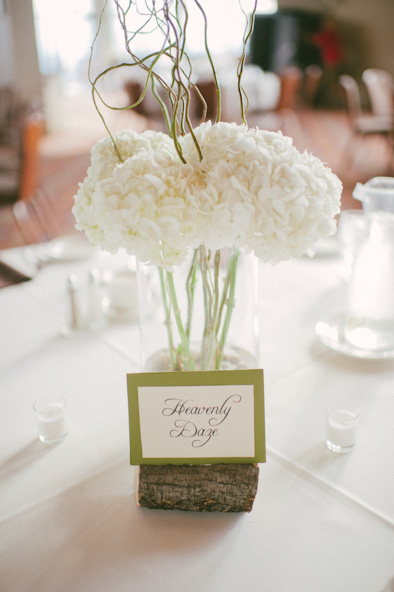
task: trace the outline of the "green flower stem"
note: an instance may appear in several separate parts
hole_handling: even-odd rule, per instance
[[[220,325],[220,316],[218,319],[218,313],[220,310],[219,304],[220,296],[220,287],[219,283],[220,279],[220,267],[221,255],[220,250],[215,251],[214,264],[214,304],[213,317],[214,323],[213,328],[214,334],[216,334],[215,330],[218,321]]]
[[[186,333],[183,326],[180,308],[179,307],[174,283],[173,272],[166,272],[166,276],[168,293],[180,338],[181,344],[183,366],[182,370],[192,371],[196,368],[191,354],[189,341],[188,341]]]
[[[204,334],[202,358],[204,361],[204,365],[203,369],[213,369],[215,366],[215,360],[217,356],[217,347],[216,328],[217,324],[220,324],[220,318],[218,314],[220,310],[219,304],[220,296],[219,276],[220,268],[220,252],[219,250],[215,252],[214,261],[214,266],[213,270],[214,275],[212,289],[211,307],[209,318],[209,323]],[[212,281],[209,276],[209,281],[212,285]],[[209,275],[209,267],[207,267],[207,272]]]
[[[197,272],[198,260],[197,251],[195,251],[193,257],[189,272],[187,277],[186,284],[186,288],[188,307],[187,312],[186,335],[190,344],[190,339],[192,322],[194,306],[194,296],[196,284],[197,283],[196,276]]]
[[[203,302],[204,325],[201,339],[200,370],[220,370],[233,311],[235,306],[235,295],[237,272],[240,251],[234,250],[229,262],[221,290],[221,281],[220,270],[221,254],[220,250],[216,251],[211,266],[211,254],[203,245],[194,251],[185,284],[187,303],[187,318],[185,328],[183,322],[181,312],[178,302],[173,273],[159,268],[160,279],[168,338],[171,369],[188,371],[195,370],[197,361],[193,357],[190,345],[194,311],[195,290],[198,270],[201,274],[201,286]],[[176,323],[179,340],[179,345],[174,340],[172,325],[172,319]]]
[[[230,275],[230,271],[231,269],[229,264],[227,271],[226,277],[223,284],[222,295],[220,299],[220,304],[215,327],[215,333],[216,337],[218,336],[220,329],[221,320],[224,308],[226,304],[227,300],[227,296],[229,288],[231,276]]]
[[[220,369],[222,361],[224,349],[232,315],[235,304],[235,295],[236,281],[237,269],[240,253],[239,251],[235,251],[232,256],[230,261],[228,270],[229,280],[229,292],[228,297],[226,300],[227,309],[224,321],[220,340],[218,346],[218,350],[216,360],[216,369]]]
[[[159,272],[160,282],[163,304],[165,315],[165,324],[167,328],[167,332],[169,344],[169,352],[171,368],[173,369],[176,367],[177,363],[176,349],[174,345],[173,334],[172,330],[171,317],[171,309],[168,304],[165,279],[163,268],[160,267],[158,268]]]
[[[200,257],[199,261],[202,277],[202,284],[204,303],[204,328],[201,345],[201,364],[203,370],[212,369],[212,360],[214,359],[215,343],[213,339],[214,317],[214,290],[210,273],[209,265],[210,257],[206,252],[205,246],[199,247]]]

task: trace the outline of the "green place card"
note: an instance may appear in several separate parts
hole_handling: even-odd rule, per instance
[[[204,464],[227,463],[250,463],[265,462],[265,434],[263,369],[247,370],[141,373],[127,375],[130,439],[130,461],[132,465],[151,464]]]

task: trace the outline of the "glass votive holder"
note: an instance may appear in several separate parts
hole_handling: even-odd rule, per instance
[[[111,317],[128,320],[138,317],[138,289],[136,272],[127,268],[105,273],[103,278],[104,284],[104,308],[107,314]]]
[[[330,404],[327,409],[327,434],[326,445],[331,451],[339,453],[347,453],[351,451],[355,443],[360,414],[360,410],[358,407],[339,404]]]
[[[33,406],[39,433],[39,438],[43,443],[53,444],[62,441],[68,433],[65,416],[66,400],[60,396],[48,396],[36,400]]]

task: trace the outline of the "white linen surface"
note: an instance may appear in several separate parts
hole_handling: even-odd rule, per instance
[[[41,270],[33,281],[1,289],[0,400],[0,589],[6,592],[108,592],[204,591],[293,592],[382,592],[394,575],[394,360],[376,361],[352,359],[327,349],[316,340],[313,327],[319,318],[346,306],[337,257],[304,258],[274,267],[260,266],[261,365],[265,374],[267,463],[260,465],[259,487],[252,513],[238,515],[157,511],[138,508],[133,494],[133,470],[129,463],[126,373],[140,371],[138,329],[135,323],[112,324],[95,332],[84,331],[67,338],[60,333],[65,317],[65,278],[72,272],[82,279],[93,264],[104,269],[113,263],[102,254],[95,260],[49,264]],[[349,455],[336,455],[325,448],[325,407],[333,400],[348,400],[362,408],[357,444]],[[40,395],[57,393],[67,398],[68,437],[56,446],[39,443],[31,404]],[[19,250],[6,255],[17,258]]]

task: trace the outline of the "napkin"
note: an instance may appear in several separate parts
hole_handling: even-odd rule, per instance
[[[4,262],[0,260],[0,288],[1,288],[27,281],[32,279],[32,277],[27,275]]]

